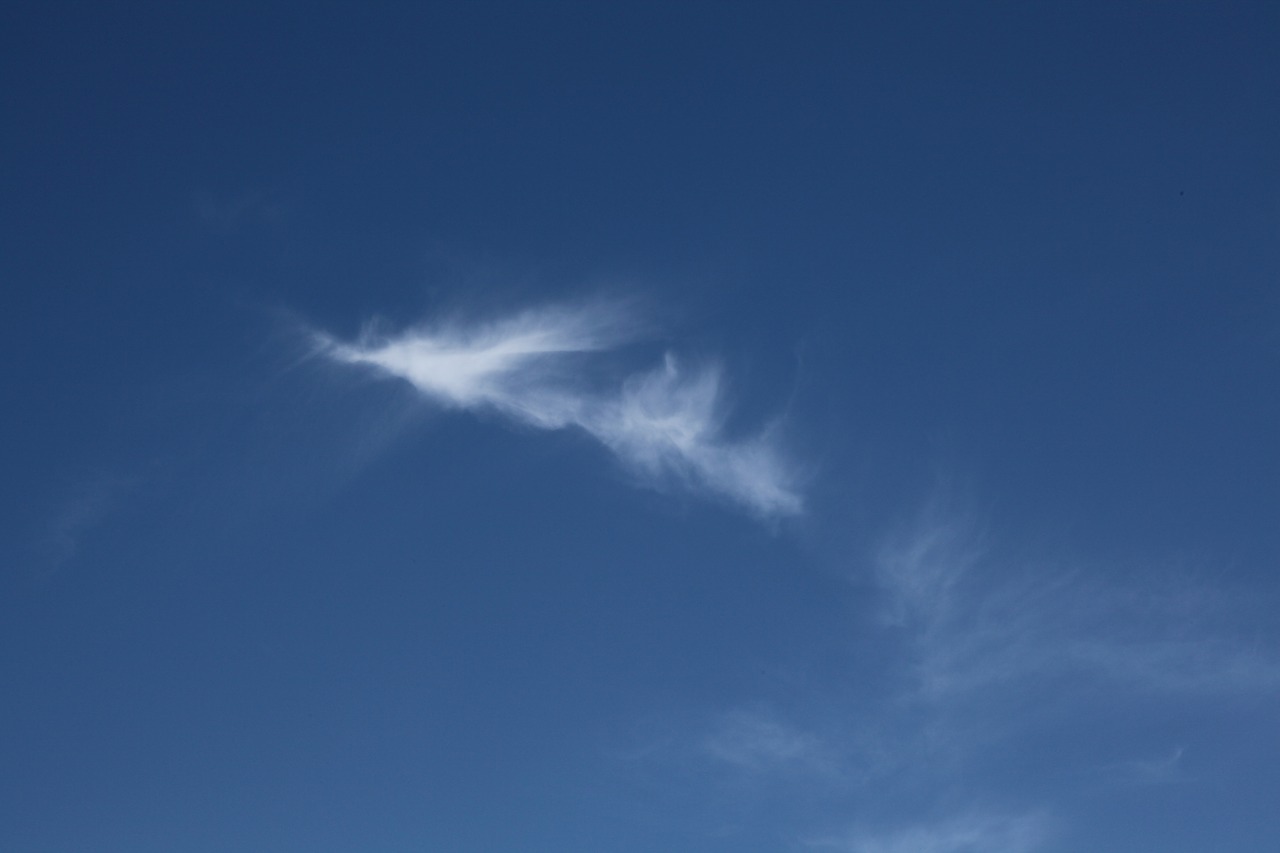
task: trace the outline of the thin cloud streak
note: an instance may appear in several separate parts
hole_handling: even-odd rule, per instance
[[[904,630],[913,648],[916,681],[923,697],[941,700],[1027,679],[1082,677],[1107,681],[1127,689],[1204,694],[1275,689],[1280,686],[1280,663],[1270,651],[1252,646],[1223,625],[1214,627],[1211,590],[1152,590],[1140,594],[1086,579],[1076,572],[1044,570],[1015,577],[991,567],[981,541],[964,520],[928,512],[919,524],[881,549],[875,570],[886,597],[885,620]]]
[[[600,390],[588,381],[592,360],[635,339],[641,330],[625,308],[615,303],[595,302],[573,307],[543,308],[485,324],[442,323],[389,335],[365,334],[351,344],[317,333],[319,351],[336,362],[372,367],[381,373],[408,381],[427,398],[449,409],[496,412],[516,422],[541,429],[577,428],[595,438],[644,481],[652,485],[676,485],[728,499],[765,518],[800,514],[803,508],[793,467],[781,454],[772,429],[742,440],[725,437],[721,371],[715,365],[689,369],[668,354],[661,366]]]
[[[770,772],[787,768],[825,775],[836,775],[837,769],[831,748],[812,732],[799,729],[771,715],[755,709],[738,709],[727,715],[702,743],[702,747],[710,757],[743,771],[752,772]]]
[[[132,491],[138,487],[139,478],[107,475],[92,478],[80,483],[72,495],[49,524],[43,545],[47,560],[47,572],[53,573],[78,556],[84,536],[104,521]]]
[[[1050,796],[1028,813],[1023,791],[1010,790],[989,767],[1000,744],[1029,741],[1055,748],[1065,707],[1088,707],[1098,726],[1108,704],[1166,706],[1170,698],[1213,702],[1273,694],[1280,685],[1280,659],[1273,644],[1251,637],[1241,623],[1241,603],[1215,588],[1164,577],[1162,585],[1126,586],[1082,568],[1067,569],[1052,560],[1010,561],[971,518],[936,499],[912,522],[882,539],[868,566],[878,588],[879,631],[866,634],[886,673],[842,688],[818,685],[798,697],[790,680],[783,699],[760,697],[717,714],[710,725],[681,741],[686,756],[695,756],[723,791],[786,807],[790,796],[804,796],[807,809],[795,809],[797,823],[810,829],[796,841],[806,848],[867,853],[1029,853],[1057,840],[1070,807]],[[1039,781],[1075,795],[1082,785],[1158,784],[1183,779],[1181,745],[1155,760],[1096,762],[1044,766]],[[824,809],[831,817],[820,823],[811,815]]]
[[[1106,782],[1112,785],[1133,786],[1145,786],[1162,785],[1184,781],[1189,778],[1181,766],[1185,748],[1181,746],[1175,746],[1168,755],[1156,758],[1136,759],[1116,763],[1100,768],[1099,773]]]
[[[844,853],[1028,853],[1041,848],[1047,835],[1047,820],[1041,815],[998,816],[978,814],[969,814],[933,824],[923,824],[882,832],[855,830],[841,836],[813,839],[804,843],[810,849],[840,851]]]

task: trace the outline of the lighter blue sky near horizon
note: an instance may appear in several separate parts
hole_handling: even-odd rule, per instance
[[[847,853],[1272,853],[1280,842],[1280,155],[1280,7],[1270,3],[587,3],[278,4],[8,4],[0,15],[2,364],[0,454],[0,850],[60,851],[843,851]]]

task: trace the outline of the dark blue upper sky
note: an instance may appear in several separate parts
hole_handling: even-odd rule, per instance
[[[1275,848],[1280,668],[1280,449],[1280,8],[1271,3],[546,3],[8,4],[0,15],[0,284],[0,515],[0,848],[18,851],[995,851],[1269,851]]]

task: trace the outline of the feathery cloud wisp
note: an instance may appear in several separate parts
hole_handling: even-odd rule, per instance
[[[1072,676],[1106,681],[1129,690],[1207,694],[1274,690],[1280,683],[1280,664],[1273,653],[1247,642],[1221,613],[1214,619],[1212,590],[1205,588],[1139,591],[1084,578],[1079,572],[1023,572],[1021,578],[1004,572],[984,572],[984,550],[962,518],[930,512],[904,536],[895,538],[881,550],[875,568],[886,597],[888,621],[904,629],[913,647],[919,690],[933,700],[954,699],[999,685]]]
[[[1082,565],[1067,569],[1059,561],[1010,559],[970,516],[937,498],[915,520],[881,541],[872,560],[881,630],[864,634],[867,678],[842,684],[794,677],[794,668],[755,700],[720,711],[688,736],[665,739],[681,757],[692,756],[718,793],[768,807],[800,828],[799,845],[808,849],[868,853],[1032,853],[1056,842],[1083,790],[1164,784],[1192,777],[1181,763],[1183,749],[1154,732],[1137,748],[1131,738],[1111,760],[1062,748],[1078,735],[1094,742],[1111,719],[1126,732],[1134,709],[1167,711],[1171,695],[1224,709],[1235,698],[1273,697],[1280,682],[1280,657],[1273,644],[1241,624],[1249,609],[1213,584],[1162,574],[1156,584],[1138,585]],[[1001,755],[1019,750],[1045,750],[1034,789],[1023,788],[1020,764],[1011,778]],[[1078,730],[1064,710],[1083,710]],[[1134,748],[1159,756],[1134,761]],[[1027,803],[1028,790],[1037,790],[1042,803]]]
[[[1046,834],[1046,819],[1041,815],[997,816],[978,814],[967,814],[947,821],[921,824],[883,833],[855,831],[845,836],[809,840],[806,846],[815,849],[842,851],[846,853],[980,853],[1029,853],[1040,848]]]
[[[813,733],[799,728],[757,709],[735,709],[725,717],[710,735],[702,743],[703,748],[710,757],[741,770],[771,772],[780,768],[793,767],[812,773],[836,769],[828,746]]]
[[[562,307],[525,312],[496,322],[469,326],[455,323],[415,328],[391,336],[366,335],[351,344],[318,334],[322,352],[337,362],[370,366],[382,373],[409,381],[421,394],[450,409],[495,411],[518,422],[541,429],[580,428],[612,451],[627,467],[652,484],[673,483],[729,499],[764,517],[795,515],[803,509],[794,474],[769,431],[744,439],[731,440],[724,435],[721,372],[714,366],[688,370],[669,354],[658,369],[631,376],[611,389],[592,388],[585,379],[586,357],[616,348],[636,337],[636,327],[620,307],[598,302],[574,308]]]

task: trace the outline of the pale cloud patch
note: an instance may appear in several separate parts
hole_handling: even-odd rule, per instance
[[[978,814],[974,813],[933,823],[920,824],[883,831],[856,829],[832,836],[809,839],[803,843],[808,849],[836,851],[840,853],[1029,853],[1041,849],[1048,835],[1049,822],[1044,815],[1037,813],[1013,816]]]
[[[1164,587],[1138,590],[1087,578],[1083,572],[1046,563],[1011,570],[990,553],[973,526],[961,518],[929,510],[916,525],[890,540],[876,557],[875,572],[883,593],[885,622],[903,630],[911,650],[915,677],[921,696],[941,700],[1024,680],[1075,677],[1103,679],[1118,687],[1163,692],[1216,693],[1280,688],[1280,661],[1271,650],[1261,648],[1233,632],[1229,614],[1217,614],[1218,598],[1210,589],[1168,582]]]
[[[84,480],[77,485],[50,521],[41,544],[46,560],[47,572],[53,572],[74,559],[81,552],[83,539],[95,528],[102,524],[138,486],[140,478],[114,475],[103,475]]]
[[[443,322],[386,335],[369,330],[354,342],[342,342],[322,333],[316,336],[321,352],[336,362],[372,367],[382,374],[406,380],[428,399],[449,409],[495,412],[521,424],[540,429],[577,429],[593,437],[645,482],[655,485],[675,485],[726,498],[764,517],[792,516],[803,511],[796,468],[781,452],[774,429],[743,438],[726,435],[722,371],[715,365],[688,368],[668,353],[660,367],[631,375],[619,381],[603,382],[598,378],[601,356],[636,339],[644,329],[624,305],[603,301],[523,312],[487,323]]]
[[[842,684],[783,681],[776,686],[786,691],[736,706],[684,742],[686,756],[695,756],[725,791],[786,810],[787,821],[798,827],[842,826],[838,831],[793,835],[800,847],[861,853],[1026,853],[1042,849],[1062,828],[1058,814],[1071,808],[1051,791],[1078,792],[1087,788],[1162,784],[1186,778],[1182,747],[1152,737],[1148,758],[1124,760],[1063,749],[1073,709],[1084,709],[1092,727],[1104,726],[1109,704],[1117,705],[1117,722],[1135,709],[1197,701],[1203,708],[1272,694],[1280,688],[1280,654],[1247,626],[1245,602],[1185,571],[1101,572],[1070,561],[1010,557],[975,519],[938,501],[881,541],[868,562],[879,597],[868,612],[879,622],[862,634],[867,678]],[[1046,758],[1031,788],[1014,790],[1000,770],[1009,743],[1043,747]],[[959,802],[980,804],[971,811],[951,811]]]
[[[790,768],[811,772],[835,772],[837,758],[833,749],[814,733],[800,729],[773,715],[757,709],[737,709],[725,715],[701,744],[706,754],[715,760],[744,771],[776,771]]]
[[[247,227],[275,226],[285,220],[289,208],[277,193],[258,188],[231,193],[221,192],[202,192],[195,195],[194,209],[201,222],[214,232],[228,234]]]
[[[1189,778],[1182,765],[1185,748],[1177,745],[1170,751],[1161,756],[1128,760],[1111,764],[1100,769],[1105,781],[1111,785],[1134,786],[1160,785],[1184,781]]]

